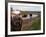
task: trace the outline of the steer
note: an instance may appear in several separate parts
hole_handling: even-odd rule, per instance
[[[17,16],[13,16],[12,18],[11,16],[11,31],[20,31],[22,26],[22,19],[21,18]]]

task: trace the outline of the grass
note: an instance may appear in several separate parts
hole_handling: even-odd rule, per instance
[[[41,21],[39,17],[38,17],[32,20],[32,26],[28,27],[27,31],[28,29],[28,31],[31,30],[40,30],[41,28]]]
[[[32,21],[32,26],[31,30],[40,30],[41,28],[41,22],[39,17],[38,17],[33,20]]]

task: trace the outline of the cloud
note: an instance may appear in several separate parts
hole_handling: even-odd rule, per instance
[[[12,6],[13,10],[17,10],[26,11],[41,11],[41,6],[29,6],[17,5],[12,5],[11,8]]]

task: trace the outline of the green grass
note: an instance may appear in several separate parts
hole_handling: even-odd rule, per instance
[[[41,23],[40,18],[37,18],[33,20],[32,23],[32,29],[30,30],[40,30],[41,26]]]
[[[40,30],[41,28],[41,21],[39,17],[38,17],[32,20],[32,26],[28,27],[27,31],[28,30]]]

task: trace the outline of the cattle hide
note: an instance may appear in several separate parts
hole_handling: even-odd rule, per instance
[[[22,26],[22,19],[21,18],[17,16],[13,16],[13,18],[11,15],[11,31],[20,31]]]

